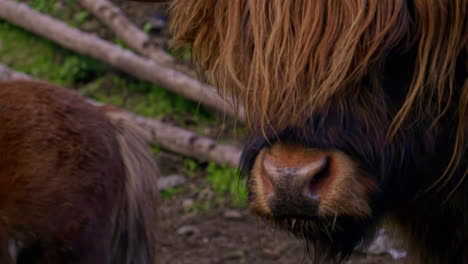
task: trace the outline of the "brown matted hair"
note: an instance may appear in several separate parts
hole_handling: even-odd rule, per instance
[[[190,44],[195,65],[210,81],[218,87],[222,95],[233,95],[245,108],[248,127],[263,130],[267,127],[279,130],[289,126],[303,126],[311,113],[321,112],[331,102],[340,104],[349,95],[359,96],[365,77],[383,65],[390,48],[417,48],[417,57],[412,82],[402,106],[394,117],[388,135],[389,141],[404,124],[424,118],[436,121],[445,113],[450,103],[458,105],[458,127],[452,159],[445,175],[459,165],[466,150],[468,129],[468,81],[458,85],[455,80],[457,59],[468,50],[467,45],[468,32],[467,17],[468,8],[465,1],[455,0],[434,1],[430,0],[397,1],[364,0],[172,0],[172,28],[175,46]]]

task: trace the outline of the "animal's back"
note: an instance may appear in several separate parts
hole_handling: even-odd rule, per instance
[[[96,263],[106,263],[110,246],[115,202],[123,186],[124,170],[113,128],[106,116],[70,91],[42,83],[30,82],[9,82],[0,84],[0,261],[6,253],[17,255],[19,263],[62,263],[61,260],[76,259],[76,263],[87,263],[92,260]],[[98,238],[100,242],[92,242]],[[85,259],[79,259],[86,255]]]

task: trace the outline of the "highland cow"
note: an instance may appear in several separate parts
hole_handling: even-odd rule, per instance
[[[83,98],[68,90],[40,82],[26,81],[0,82],[0,263],[5,264],[46,264],[98,264],[154,264],[159,193],[157,187],[158,168],[148,151],[143,131],[121,118],[119,112],[108,107],[98,107],[90,104]]]
[[[269,0],[173,0],[171,4],[172,30],[176,46],[191,45],[193,61],[206,80],[218,87],[221,94],[236,97],[235,106],[243,106],[246,111],[246,121],[252,136],[243,153],[242,170],[248,177],[250,207],[255,214],[305,240],[315,263],[344,261],[357,248],[364,248],[371,242],[377,229],[385,220],[397,229],[405,240],[413,263],[468,263],[468,182],[467,177],[468,93],[467,70],[467,0],[434,1],[430,0]]]

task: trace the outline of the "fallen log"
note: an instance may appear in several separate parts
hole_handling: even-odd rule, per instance
[[[174,92],[194,101],[199,102],[206,107],[214,109],[235,117],[239,120],[243,120],[243,110],[235,111],[230,98],[226,100],[220,97],[214,87],[208,86],[201,82],[177,71],[166,67],[150,59],[139,56],[130,51],[108,42],[92,34],[82,32],[69,26],[63,22],[42,14],[30,8],[25,4],[16,2],[9,0],[0,0],[0,18],[8,22],[23,28],[59,44],[78,53],[100,60],[116,68],[136,77],[153,83],[159,85],[168,90]]]
[[[88,99],[90,103],[96,106],[110,108],[114,117],[138,124],[151,142],[167,150],[193,158],[199,161],[211,161],[221,165],[225,165],[233,167],[237,167],[239,163],[241,152],[237,147],[220,144],[208,137],[198,135],[190,131],[152,119],[144,118],[124,110],[111,105],[101,103]],[[33,78],[25,74],[14,71],[3,65],[0,65],[0,81],[13,80],[34,80]]]
[[[192,132],[175,126],[169,125],[157,120],[144,118],[120,109],[117,113],[122,118],[136,123],[142,128],[150,133],[150,138],[158,145],[165,149],[194,158],[200,161],[212,161],[222,165],[227,165],[233,167],[237,167],[239,163],[241,151],[237,148],[233,146],[219,144],[213,139],[203,136],[198,135]]]
[[[91,12],[95,16],[108,27],[121,39],[134,50],[144,56],[154,60],[162,65],[167,66],[175,61],[173,57],[168,54],[144,32],[134,25],[125,15],[120,8],[116,6],[108,0],[80,0],[81,5]]]

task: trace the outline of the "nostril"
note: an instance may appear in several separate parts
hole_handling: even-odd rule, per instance
[[[325,178],[329,167],[329,158],[324,156],[320,162],[320,166],[316,171],[315,175],[312,175],[311,184],[316,183],[320,181],[324,178]]]
[[[273,192],[273,181],[274,183],[276,179],[277,181],[278,174],[277,169],[274,164],[270,161],[266,155],[263,158],[262,167],[264,172],[260,174],[261,181],[263,185],[263,188],[267,196],[271,196]]]
[[[320,161],[320,166],[317,166],[316,169],[313,174],[309,175],[310,179],[308,186],[308,195],[310,196],[314,196],[314,197],[318,195],[319,191],[323,186],[325,184],[326,180],[330,175],[330,161],[328,157],[322,157]]]

